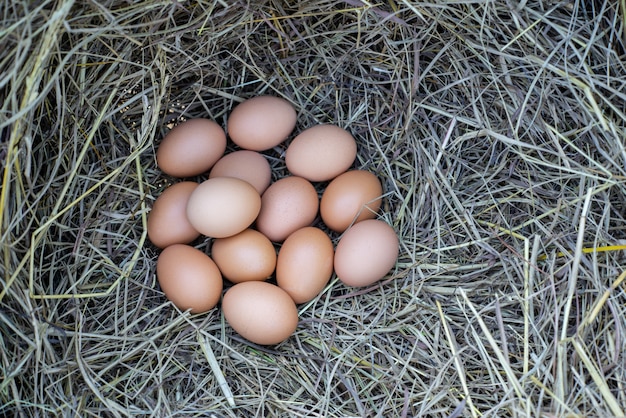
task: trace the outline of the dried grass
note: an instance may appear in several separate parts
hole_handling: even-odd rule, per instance
[[[231,3],[227,2],[21,0],[0,5],[0,158],[2,162],[0,296],[0,410],[8,416],[180,416],[369,417],[623,416],[626,403],[626,295],[624,285],[626,266],[626,3],[577,0],[570,2],[390,2],[342,1]],[[188,117],[211,117],[224,125],[230,109],[242,99],[260,94],[284,96],[299,109],[299,129],[325,121],[347,127],[359,141],[358,167],[367,167],[382,178],[387,195],[382,217],[398,229],[402,253],[389,278],[367,289],[347,289],[334,279],[317,299],[300,307],[301,322],[294,337],[276,347],[257,347],[241,339],[226,325],[218,310],[194,317],[175,310],[157,289],[154,273],[155,250],[145,238],[145,217],[153,200],[170,181],[155,168],[154,151],[169,126]],[[278,173],[285,172],[279,147],[269,154]]]

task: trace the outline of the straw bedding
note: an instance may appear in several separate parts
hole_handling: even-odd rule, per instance
[[[626,403],[624,339],[626,334],[626,227],[625,1],[421,2],[394,1],[230,2],[151,0],[139,1],[21,1],[0,5],[0,156],[2,162],[0,296],[0,410],[7,416],[145,416],[384,417],[623,416]],[[369,288],[347,289],[334,278],[318,298],[299,307],[301,323],[292,338],[275,347],[258,347],[243,340],[226,325],[218,309],[196,317],[175,310],[159,291],[154,272],[158,251],[146,240],[145,223],[152,202],[171,181],[155,167],[154,152],[169,127],[190,117],[209,117],[224,125],[230,110],[243,99],[262,94],[285,97],[298,109],[298,131],[317,123],[335,123],[351,131],[360,146],[355,167],[371,170],[382,180],[386,194],[380,217],[396,228],[402,245],[397,265],[384,280]],[[267,153],[277,177],[286,173],[279,147]],[[194,245],[208,251],[210,242],[200,239]]]

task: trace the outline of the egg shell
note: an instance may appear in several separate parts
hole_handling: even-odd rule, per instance
[[[187,205],[187,218],[197,231],[209,237],[222,238],[234,235],[248,228],[254,221],[260,211],[261,203],[261,198],[255,188],[249,183],[240,179],[229,177],[216,177],[203,182],[192,192]]]
[[[247,229],[233,236],[214,240],[212,245],[211,256],[219,268],[225,278],[234,283],[253,280],[264,280],[273,274],[276,266],[277,256],[275,248],[269,239],[264,235],[258,231],[251,229]]]
[[[276,271],[276,279],[278,286],[287,292],[297,304],[308,302],[318,295],[328,283],[333,271],[333,261],[334,251],[332,242],[327,234],[319,228],[313,227],[305,227],[294,232],[286,239],[279,250]]]
[[[163,248],[173,244],[186,244],[198,238],[200,234],[191,224],[187,219],[186,210],[187,203],[191,194],[197,187],[199,183],[188,181],[184,181],[172,185],[164,190],[156,199],[149,214],[147,221],[147,232],[150,240],[156,247]]]
[[[258,152],[246,150],[238,150],[225,155],[215,163],[209,174],[209,178],[220,177],[235,177],[246,181],[253,185],[260,195],[266,190],[271,181],[271,170],[270,165],[266,158]]]
[[[354,138],[347,130],[335,125],[323,124],[308,128],[295,137],[286,150],[285,160],[288,170],[294,175],[302,177],[314,182],[327,181],[348,170],[356,158],[357,146]]]
[[[181,178],[199,175],[209,170],[224,154],[226,147],[226,134],[220,125],[210,119],[190,119],[174,127],[164,138],[158,148],[156,155],[157,165],[164,173]]]
[[[383,221],[375,219],[368,219],[355,224],[348,229],[340,239],[335,250],[334,269],[337,276],[345,285],[357,287],[370,285],[384,277],[395,264],[399,253],[399,240],[393,228]]]
[[[313,185],[306,179],[294,176],[287,176],[271,184],[262,196],[261,208],[256,223],[256,228],[274,242],[283,242],[290,234],[303,227],[311,225],[317,215],[319,207],[319,198]]]
[[[182,311],[190,309],[192,313],[200,313],[205,312],[215,307],[220,298],[223,285],[222,276],[217,266],[209,256],[191,246],[183,244],[175,244],[169,246],[162,251],[157,260],[157,278],[162,290],[170,301]]]
[[[241,336],[254,343],[262,345],[275,345],[289,338],[297,328],[298,320],[298,313],[295,303],[288,294],[277,286],[267,282],[257,281],[249,281],[236,284],[225,293],[221,306],[225,318],[229,325]]]
[[[278,97],[270,96],[259,96],[246,100],[235,107],[228,118],[228,134],[232,141],[243,149],[261,151],[269,149],[283,142],[293,130],[296,124],[296,112],[292,105],[286,100]]]
[[[373,173],[363,170],[352,170],[339,175],[330,182],[325,189],[320,202],[320,215],[325,224],[331,229],[338,232],[343,232],[352,224],[363,220],[375,218],[382,201],[382,186],[378,178]]]

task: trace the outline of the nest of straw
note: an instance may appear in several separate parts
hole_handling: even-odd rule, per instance
[[[146,0],[140,1],[21,1],[0,5],[0,160],[2,164],[0,263],[0,412],[8,416],[93,416],[350,417],[623,416],[626,403],[626,290],[626,149],[625,1],[422,2],[380,1],[247,2]],[[298,109],[298,131],[317,123],[335,123],[351,131],[360,145],[355,167],[371,170],[382,180],[386,193],[381,216],[397,230],[402,246],[397,265],[384,280],[368,288],[348,289],[334,278],[318,298],[300,307],[298,332],[277,347],[260,347],[241,339],[225,322],[218,309],[196,316],[176,310],[162,295],[155,280],[156,249],[146,239],[146,217],[155,198],[171,181],[155,167],[155,150],[168,128],[189,117],[209,117],[224,125],[230,109],[245,98],[262,94],[284,97]],[[277,148],[269,153],[277,174],[283,169]],[[210,242],[201,240],[195,246],[208,250]]]

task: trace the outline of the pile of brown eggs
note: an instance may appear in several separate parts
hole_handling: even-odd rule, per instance
[[[326,124],[313,126],[299,133],[287,146],[283,160],[290,174],[273,182],[268,157],[261,153],[282,144],[296,127],[296,111],[287,100],[270,96],[260,96],[246,100],[233,109],[228,119],[228,137],[241,149],[226,154],[227,137],[223,127],[210,119],[192,119],[179,124],[168,133],[157,150],[157,165],[166,174],[183,179],[210,173],[203,183],[183,180],[167,188],[155,201],[148,218],[148,236],[153,244],[162,249],[157,262],[157,279],[166,297],[180,309],[200,313],[214,308],[221,299],[225,278],[231,285],[222,298],[221,308],[228,324],[243,337],[257,344],[276,344],[286,339],[295,331],[298,321],[297,305],[312,300],[325,288],[334,272],[346,286],[367,286],[383,278],[395,264],[399,250],[399,241],[393,228],[383,221],[375,219],[380,208],[383,191],[379,179],[367,170],[349,170],[356,158],[357,146],[351,134],[338,126]],[[212,238],[210,256],[188,244],[202,235]],[[319,214],[327,228],[341,234],[336,249],[326,231],[313,225]],[[327,182],[320,200],[315,185],[322,187],[322,182]]]

